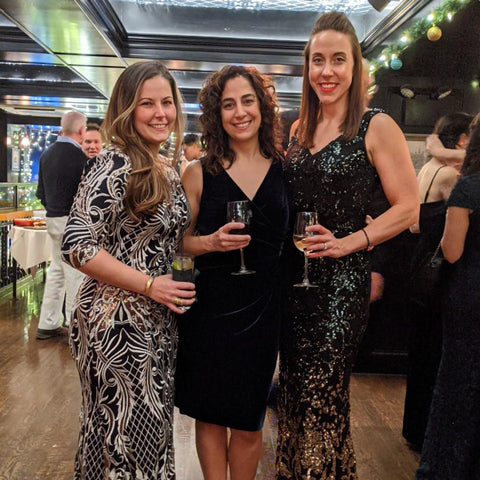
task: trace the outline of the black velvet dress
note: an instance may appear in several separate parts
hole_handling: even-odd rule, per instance
[[[480,276],[480,173],[460,179],[454,188],[446,205],[470,209],[474,212],[469,215],[470,223],[466,237],[464,251],[460,259],[452,265],[448,275],[447,293],[442,316],[444,329],[442,355],[436,383],[423,447],[421,460],[416,479],[421,480],[480,480],[480,296],[478,288]]]
[[[356,353],[367,322],[369,299],[370,277],[369,254],[363,250],[339,259],[310,259],[309,277],[319,288],[296,288],[291,286],[301,280],[303,269],[303,255],[294,249],[290,240],[286,264],[290,272],[287,278],[280,352],[280,390],[278,420],[277,479],[356,480],[356,465],[350,433],[349,379]],[[313,155],[294,138],[288,150],[285,174],[290,197],[291,219],[299,211],[317,211],[319,222],[340,238],[363,228],[373,190],[378,179],[376,171],[368,160],[364,140],[370,120],[378,111],[368,111],[363,118],[357,136],[347,143],[341,136]]]
[[[197,301],[188,313],[180,318],[180,341],[176,380],[176,403],[182,413],[201,421],[247,431],[256,431],[262,428],[271,381],[277,358],[280,323],[279,292],[279,259],[287,228],[288,205],[281,162],[273,163],[251,203],[253,215],[250,225],[251,242],[244,251],[246,267],[257,272],[252,275],[230,275],[240,267],[240,254],[238,250],[230,252],[214,252],[196,257],[196,268],[200,271],[196,283]],[[211,234],[226,223],[227,202],[249,199],[225,171],[213,176],[203,169],[203,189],[196,229],[201,236]]]

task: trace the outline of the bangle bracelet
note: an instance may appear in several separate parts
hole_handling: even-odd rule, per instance
[[[365,229],[363,228],[360,230],[364,233],[367,243],[367,244],[365,248],[368,249],[371,245],[369,237]]]
[[[146,283],[144,291],[145,295],[145,296],[149,296],[150,290],[154,280],[154,277],[149,277]]]

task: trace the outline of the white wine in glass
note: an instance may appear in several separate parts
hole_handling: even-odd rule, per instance
[[[294,285],[294,287],[314,288],[319,286],[310,282],[308,276],[308,257],[305,250],[309,245],[303,241],[308,237],[316,234],[313,232],[307,232],[307,227],[318,224],[318,217],[316,212],[297,212],[293,235],[293,240],[296,247],[298,249],[304,254],[304,272],[302,282]]]
[[[249,226],[252,215],[252,213],[249,201],[245,200],[241,201],[236,201],[228,202],[227,207],[227,222],[241,222],[246,226],[242,229],[232,230],[229,232],[233,234],[246,235],[249,231]],[[239,270],[235,272],[232,272],[232,275],[239,275],[254,274],[256,271],[247,269],[245,265],[243,247],[240,250],[241,265]]]

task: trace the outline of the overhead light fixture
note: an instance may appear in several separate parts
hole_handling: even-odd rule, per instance
[[[434,90],[432,94],[430,95],[432,99],[437,100],[441,100],[445,98],[451,94],[453,90],[451,87],[446,86],[442,86],[435,90]]]
[[[391,0],[368,0],[369,2],[373,7],[373,8],[379,12],[381,12],[386,6],[389,2]]]
[[[400,94],[405,98],[409,99],[413,99],[415,96],[415,92],[412,86],[408,85],[404,85],[400,87]]]

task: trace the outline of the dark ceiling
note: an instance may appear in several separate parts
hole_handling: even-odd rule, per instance
[[[185,98],[187,112],[193,117],[197,112],[196,95],[206,75],[228,63],[252,64],[274,77],[282,108],[288,110],[297,108],[300,98],[302,63],[302,50],[315,17],[324,10],[343,8],[352,20],[367,56],[373,56],[404,28],[432,9],[442,4],[442,0],[393,0],[382,13],[376,12],[365,0],[336,2],[330,1],[247,1],[225,0],[219,9],[220,0],[191,1],[157,0],[0,0],[0,107],[10,113],[58,116],[67,108],[77,108],[91,117],[102,118],[112,87],[122,70],[131,63],[146,59],[161,59],[172,71]],[[480,2],[475,0],[444,29],[444,35],[439,42],[420,41],[404,53],[401,75],[424,76],[458,75],[473,76],[479,72]],[[276,5],[274,9],[260,8],[270,3]],[[381,75],[400,75],[389,71]]]

